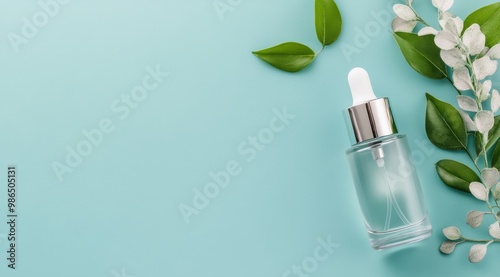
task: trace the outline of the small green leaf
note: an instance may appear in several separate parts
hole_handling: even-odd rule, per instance
[[[486,38],[486,46],[491,47],[500,42],[500,2],[498,2],[493,4],[483,7],[477,10],[472,13],[465,19],[464,24],[464,31],[473,24],[476,23],[480,25],[481,32],[485,34]]]
[[[472,227],[473,228],[478,228],[481,224],[483,220],[484,216],[484,214],[487,212],[476,211],[472,210],[474,211],[469,211],[466,216],[466,223]]]
[[[498,184],[494,186],[491,191],[492,193],[493,198],[498,201],[499,199],[500,201],[500,185]],[[497,216],[500,216],[500,211],[498,211],[497,214]]]
[[[289,72],[296,72],[301,70],[310,64],[315,58],[315,54],[313,50],[306,46],[302,44],[294,42],[286,42],[269,48],[257,51],[251,52],[255,55],[264,61],[279,69]]]
[[[479,262],[483,259],[487,252],[487,248],[488,246],[491,242],[484,244],[476,244],[471,247],[469,253],[469,260],[471,263],[475,263]]]
[[[467,141],[467,135],[463,120],[456,108],[449,104],[438,99],[427,93],[426,96],[427,100],[426,115],[426,120],[425,124],[427,136],[433,144],[440,148],[448,150],[455,150],[466,149]]]
[[[457,227],[453,226],[450,226],[443,229],[443,233],[447,239],[454,241],[457,240],[461,238],[461,233],[459,229]]]
[[[494,125],[492,129],[488,132],[488,141],[486,145],[486,153],[490,150],[500,137],[500,116],[495,116],[494,121]],[[475,134],[475,138],[476,150],[477,156],[481,156],[483,153],[482,148],[480,143],[482,142],[482,135],[478,132],[476,130]]]
[[[489,227],[489,233],[492,237],[496,239],[500,239],[500,226],[499,222],[493,222]]]
[[[469,185],[469,189],[472,195],[479,200],[484,201],[486,202],[488,199],[488,191],[486,187],[482,183],[478,182],[473,182]]]
[[[315,0],[315,22],[316,32],[318,39],[322,44],[324,46],[328,45],[336,41],[340,34],[341,33],[342,21],[341,15],[337,5],[333,0]]]
[[[417,36],[417,34],[401,32],[395,32],[393,35],[407,62],[417,72],[429,78],[436,79],[441,79],[447,77],[446,70],[446,66],[440,56],[440,49],[434,44],[434,35]]]
[[[469,186],[471,182],[479,182],[481,181],[479,177],[472,169],[465,165],[456,161],[452,160],[440,160],[436,165],[436,170],[441,180],[448,186],[465,192],[469,192]]]
[[[445,241],[441,244],[440,249],[440,251],[444,254],[451,254],[454,250],[457,244],[461,242],[453,241]]]

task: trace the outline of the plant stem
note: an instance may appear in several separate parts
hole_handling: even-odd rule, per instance
[[[315,56],[317,56],[325,49],[325,45],[322,45],[322,47],[319,51],[315,53]]]
[[[452,80],[449,76],[446,76],[446,78],[457,92],[459,95],[462,95],[461,91],[457,89],[454,85],[453,81]]]
[[[486,199],[485,203],[486,203],[490,212],[488,213],[491,214],[492,214],[495,220],[496,221],[500,221],[500,219],[497,215],[493,210],[494,207],[498,207],[498,202],[496,206],[492,206],[489,201],[489,199]],[[496,199],[495,202],[497,202]]]
[[[470,151],[466,148],[463,149],[466,151],[466,152],[468,156],[474,164],[479,173],[481,173],[481,170],[478,164],[477,163],[477,162],[473,157]]]
[[[414,8],[407,2],[408,5],[412,11],[413,11],[417,18],[417,22],[418,21],[427,26],[431,26],[421,17],[420,16]]]
[[[417,20],[428,27],[430,27],[430,26],[424,19],[417,15]]]
[[[477,95],[476,101],[478,106],[478,108],[481,112],[483,110],[481,98],[480,83],[476,76],[473,65],[473,61],[470,55],[467,55],[467,64],[469,68],[471,75],[473,90],[475,94],[476,95]],[[488,141],[484,139],[485,134],[487,137],[487,133],[480,136],[483,138],[481,142],[482,151],[482,155],[484,159],[485,167],[489,169],[488,154],[487,156],[486,146],[488,142]]]
[[[482,143],[481,142],[482,146],[482,149],[485,163],[485,167],[488,168],[489,168],[488,159],[487,157],[486,144],[484,141],[484,139]]]
[[[463,239],[461,242],[481,242],[492,243],[492,242],[496,243],[500,242],[500,239],[491,239],[485,240],[471,239],[463,237],[460,238]]]

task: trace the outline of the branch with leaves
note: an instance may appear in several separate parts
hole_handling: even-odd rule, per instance
[[[333,0],[315,0],[315,25],[317,37],[322,47],[317,53],[306,45],[295,42],[287,42],[262,50],[252,52],[254,55],[273,66],[284,71],[291,72],[296,72],[301,70],[308,66],[322,51],[326,46],[335,42],[340,35],[342,24],[342,20],[340,12],[336,4]]]
[[[445,254],[451,254],[457,244],[465,242],[475,243],[469,250],[469,261],[475,263],[483,259],[490,244],[500,242],[500,175],[498,170],[500,166],[500,117],[495,115],[500,106],[500,93],[492,87],[492,81],[487,79],[497,71],[500,52],[500,2],[479,9],[471,14],[463,21],[449,11],[453,4],[454,0],[432,0],[433,6],[437,8],[439,30],[432,27],[414,9],[412,0],[408,0],[403,4],[396,4],[393,8],[397,16],[392,23],[395,39],[409,65],[422,75],[435,79],[447,79],[457,91],[457,102],[459,109],[428,94],[425,125],[428,138],[437,147],[447,150],[464,151],[470,159],[473,169],[462,163],[448,159],[437,162],[436,166],[437,174],[446,185],[465,192],[469,192],[477,199],[484,202],[486,207],[485,211],[470,211],[466,217],[466,223],[473,228],[479,228],[485,215],[491,215],[492,222],[488,227],[490,238],[478,239],[464,237],[456,226],[449,226],[442,231],[448,240],[441,244],[440,251]],[[474,149],[469,149],[467,142],[473,140]],[[416,26],[422,26],[418,32],[414,33]],[[484,104],[489,102],[489,108]]]

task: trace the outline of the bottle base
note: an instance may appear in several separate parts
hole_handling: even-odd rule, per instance
[[[368,231],[370,239],[370,243],[373,248],[377,250],[381,250],[420,241],[430,237],[432,231],[432,227],[428,218],[428,216],[421,221],[417,223],[411,225],[396,229],[385,232],[380,232]]]

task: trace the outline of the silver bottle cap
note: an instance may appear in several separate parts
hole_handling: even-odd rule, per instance
[[[388,135],[395,134],[398,132],[392,114],[388,98],[378,98],[374,95],[368,73],[363,68],[355,68],[350,71],[348,78],[351,91],[353,98],[353,105],[347,109],[344,115],[349,132],[350,140],[353,145],[360,142]]]

